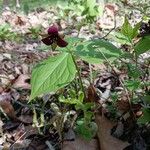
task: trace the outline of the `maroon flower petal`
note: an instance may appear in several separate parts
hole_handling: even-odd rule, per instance
[[[48,32],[49,35],[58,35],[58,30],[57,26],[53,25],[54,26],[49,27]]]
[[[49,37],[44,38],[41,40],[44,44],[48,45],[52,45],[53,43],[53,38],[51,36],[47,36]]]
[[[68,43],[59,37],[58,37],[57,41],[57,45],[60,47],[65,47],[69,44]]]

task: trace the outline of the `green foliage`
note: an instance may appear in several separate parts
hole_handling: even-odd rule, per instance
[[[76,70],[74,62],[74,60],[72,60],[73,55],[79,56],[80,57],[84,60],[90,63],[101,63],[107,60],[111,62],[113,61],[121,55],[121,51],[115,47],[115,46],[108,42],[103,40],[97,40],[82,42],[81,44],[82,39],[74,38],[70,38],[70,43],[67,48],[62,48],[62,51],[67,51],[55,57],[49,58],[50,59],[44,61],[38,65],[33,69],[31,82],[32,86],[31,99],[32,99],[41,94],[46,93],[51,91],[55,91],[63,87],[73,80],[75,77]]]
[[[106,59],[111,62],[112,62],[116,59],[121,55],[121,50],[120,50],[112,44],[107,41],[103,40],[96,39],[98,40],[92,40],[83,42],[77,46],[75,53],[77,55],[82,59],[90,63],[102,63],[106,61]]]
[[[143,98],[144,103],[149,105],[150,107],[150,95],[145,95]]]
[[[32,99],[41,94],[50,92],[51,91],[55,91],[65,86],[75,78],[76,70],[74,63],[70,54],[66,53],[62,53],[62,54],[52,57],[42,62],[35,67],[32,72],[32,76],[31,83],[32,87],[31,94],[31,99]]]
[[[102,14],[103,7],[101,5],[101,7],[97,5],[96,0],[69,0],[69,2],[68,3],[70,8],[76,8],[73,10],[78,11],[80,12],[78,12],[79,14],[77,15],[81,16],[85,16],[88,22],[90,22],[94,21],[94,20],[97,16]]]
[[[132,96],[130,96],[131,102],[132,103],[136,102],[136,103],[140,101],[138,100],[143,100],[143,106],[142,110],[143,114],[138,120],[138,123],[144,124],[150,122],[150,113],[149,104],[150,98],[147,94],[147,92],[143,90],[143,87],[147,88],[150,85],[147,83],[142,83],[141,79],[144,75],[145,71],[144,73],[143,70],[147,70],[146,71],[149,77],[149,68],[145,67],[146,68],[141,67],[141,66],[138,62],[139,55],[144,53],[150,50],[150,36],[148,35],[141,38],[140,38],[138,42],[136,42],[135,38],[137,37],[139,28],[140,28],[141,22],[137,23],[133,28],[127,19],[126,17],[125,20],[121,30],[121,34],[126,37],[120,38],[120,43],[123,43],[128,45],[128,48],[129,52],[124,53],[124,56],[120,59],[127,60],[128,64],[124,64],[124,66],[127,66],[127,71],[129,79],[128,79],[124,81],[124,85],[127,90],[128,93],[132,93]],[[141,89],[140,90],[142,89],[141,99],[140,96],[140,95],[141,94],[137,95],[137,90]],[[122,64],[123,66],[123,61]]]
[[[30,34],[31,35],[33,39],[37,39],[39,36],[40,31],[41,33],[41,26],[36,26],[38,27],[32,27],[28,29]]]
[[[108,66],[109,64],[112,69],[114,64],[117,66],[125,67],[126,74],[128,74],[128,78],[121,83],[126,92],[129,96],[129,100],[138,100],[137,90],[141,89],[148,85],[141,83],[141,78],[143,74],[143,68],[138,63],[138,59],[139,55],[145,52],[150,49],[149,42],[150,44],[150,36],[146,36],[142,38],[137,42],[136,42],[135,38],[137,38],[139,27],[140,29],[141,22],[137,23],[133,28],[126,17],[120,32],[115,33],[116,39],[122,44],[127,44],[128,51],[124,52],[109,42],[105,40],[99,39],[90,40],[86,40],[75,37],[67,37],[66,40],[68,42],[68,46],[63,48],[55,48],[61,53],[56,56],[51,57],[44,61],[40,63],[33,69],[32,74],[31,82],[32,86],[31,93],[31,99],[34,99],[35,97],[48,92],[56,91],[72,82],[75,78],[77,73],[78,77],[76,81],[76,90],[69,90],[69,94],[67,96],[64,94],[59,97],[59,102],[67,105],[71,105],[77,112],[81,112],[81,116],[78,117],[76,125],[76,131],[80,134],[87,139],[91,139],[95,134],[97,130],[97,127],[93,121],[93,112],[91,111],[93,107],[93,103],[84,103],[85,93],[80,73],[80,69],[76,61],[77,58],[80,58],[85,61],[92,64],[98,63],[98,64],[107,62]],[[95,1],[88,1],[74,0],[74,5],[84,4],[84,6],[81,5],[82,15],[90,16],[95,17]],[[116,120],[117,116],[116,110],[117,111],[116,101],[118,100],[116,93],[113,93],[111,97],[112,97],[112,104],[107,107],[111,112],[112,115]],[[143,116],[137,120],[141,123],[148,122],[150,119],[148,117],[149,112],[147,109],[143,109]],[[39,31],[35,29],[31,29],[30,31],[33,35],[38,36]],[[80,88],[78,85],[79,81],[82,86]],[[142,92],[142,96],[147,93]],[[82,92],[77,92],[81,90],[82,88]],[[63,114],[59,112],[60,116]],[[133,103],[133,101],[130,102]]]
[[[119,32],[114,32],[113,34],[112,32],[113,38],[116,42],[117,42],[121,44],[124,44],[131,45],[131,44],[127,36],[126,37],[123,33]]]
[[[75,94],[71,95],[73,94],[69,95],[66,99],[64,96],[60,96],[59,98],[59,102],[64,103],[70,105],[74,105],[75,108],[77,112],[82,111],[83,113],[83,118],[79,118],[77,121],[76,128],[76,132],[82,136],[86,139],[91,139],[95,136],[97,131],[97,127],[96,123],[92,122],[93,112],[91,112],[91,109],[94,107],[92,103],[85,103],[83,102],[84,98],[84,96],[83,92],[79,92],[78,94],[78,98],[77,99]],[[69,93],[73,93],[75,92],[71,92]]]
[[[0,25],[0,40],[3,41],[7,41],[5,40],[12,41],[17,41],[19,37],[17,34],[17,33],[11,31],[11,28],[9,24],[2,24],[4,25]]]
[[[143,115],[138,119],[138,123],[145,124],[145,123],[149,123],[150,121],[150,109],[148,108],[144,108],[143,111]]]
[[[136,64],[127,64],[128,70],[128,76],[132,78],[137,79],[142,75],[142,71],[141,73],[140,68],[137,67]]]
[[[85,125],[84,119],[81,119],[77,121],[76,130],[77,133],[85,139],[88,140],[90,140],[95,136],[98,129],[98,128],[95,122],[91,122],[87,125],[86,123]]]
[[[29,9],[29,5],[28,2],[25,2],[23,8],[24,13],[27,15],[28,15],[29,11],[30,7]]]
[[[125,82],[125,86],[131,91],[134,91],[138,89],[140,85],[140,81],[136,80],[128,80]]]
[[[128,37],[129,42],[130,41],[135,38],[138,34],[138,31],[141,25],[141,22],[137,23],[134,28],[132,27],[127,18],[126,16],[124,22],[124,23],[121,29],[121,32],[124,36]]]
[[[135,51],[137,55],[139,55],[146,52],[146,51],[150,50],[150,36],[145,36],[141,39],[140,40],[135,46]]]

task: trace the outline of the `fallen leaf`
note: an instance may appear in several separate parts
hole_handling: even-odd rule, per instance
[[[30,89],[31,87],[31,85],[26,81],[30,80],[30,77],[26,74],[21,74],[16,80],[13,85],[14,88],[19,88],[26,89]]]
[[[67,141],[63,142],[63,146],[62,150],[99,150],[99,145],[97,140],[95,139],[93,139],[89,141],[85,140],[82,138],[79,137],[74,140],[76,141]]]
[[[22,122],[27,124],[31,124],[33,121],[33,117],[30,115],[21,115],[18,119]]]
[[[21,25],[25,25],[25,23],[20,16],[17,16],[15,20],[15,24],[18,25],[23,26]]]
[[[12,105],[9,101],[5,100],[1,101],[0,102],[0,106],[6,115],[11,118],[14,119],[16,118],[15,111]]]
[[[92,84],[88,87],[87,92],[87,97],[86,102],[98,102],[99,98],[96,92],[96,89],[95,88]]]
[[[100,146],[101,150],[122,150],[130,144],[126,142],[124,142],[112,136],[111,136],[110,132],[111,134],[111,130],[115,124],[116,123],[114,123],[110,121],[105,117],[102,115],[103,116],[97,115],[96,116],[96,122],[98,126],[98,137],[100,142]]]

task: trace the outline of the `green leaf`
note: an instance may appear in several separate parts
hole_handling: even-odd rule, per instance
[[[32,72],[31,84],[32,86],[31,91],[31,95],[30,99],[32,99],[41,94],[47,93],[53,91],[55,91],[65,86],[75,78],[76,70],[76,68],[72,59],[72,56],[68,53],[62,53],[62,54],[52,57],[42,62],[35,67]]]
[[[145,103],[150,105],[150,95],[147,95],[143,97],[143,100]]]
[[[141,22],[137,23],[134,28],[132,27],[127,18],[126,16],[123,24],[123,25],[121,29],[121,33],[125,36],[128,37],[128,38],[131,43],[131,40],[137,36],[138,35],[138,31],[141,25]]]
[[[135,46],[135,51],[137,55],[139,55],[146,52],[146,51],[150,50],[150,36],[146,36],[142,38]]]
[[[83,104],[77,99],[71,99],[73,98],[68,99],[70,98],[66,99],[63,97],[59,97],[59,102],[68,104],[72,105],[70,104],[75,105],[76,105],[79,104],[77,105]]]
[[[140,23],[137,23],[133,29],[132,38],[133,38],[137,37],[138,33],[139,28],[140,30],[141,24],[143,22],[138,22]]]
[[[136,80],[129,80],[125,82],[125,85],[128,89],[132,91],[133,90],[134,90],[138,89],[140,85],[140,81]]]
[[[81,103],[83,103],[84,97],[84,93],[81,91],[79,91],[79,93],[78,98]]]
[[[128,20],[126,16],[123,24],[123,25],[121,29],[121,33],[129,38],[130,41],[133,37],[133,29]]]
[[[121,54],[121,51],[116,47],[112,44],[107,41],[103,40],[95,39],[97,40],[93,40],[82,42],[82,44],[78,45],[76,48],[75,54],[81,58],[82,59],[90,63],[102,63],[107,60],[111,62],[118,58]]]
[[[87,0],[87,7],[89,11],[89,16],[96,16],[97,12],[95,8],[96,4],[96,0]]]
[[[76,122],[78,123],[77,124],[76,129],[75,129],[78,134],[87,140],[90,140],[95,136],[98,129],[98,128],[95,122],[90,122],[90,124],[86,124],[84,121],[80,120]]]
[[[135,79],[139,78],[142,74],[142,73],[139,67],[137,66],[135,65],[137,64],[131,64],[133,63],[129,64],[131,63],[127,64],[128,70],[128,76],[134,78]]]
[[[146,108],[143,109],[143,114],[138,120],[139,123],[144,124],[148,122],[150,122],[150,109]]]
[[[131,44],[127,36],[126,36],[120,32],[116,32],[112,33],[112,35],[114,37],[112,37],[114,41],[119,42],[117,43],[124,44],[131,45]]]

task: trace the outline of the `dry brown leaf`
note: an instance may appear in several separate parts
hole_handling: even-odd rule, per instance
[[[21,115],[18,119],[22,122],[27,124],[31,124],[33,122],[33,118],[32,115]]]
[[[9,101],[5,100],[1,100],[3,101],[0,101],[0,105],[6,115],[11,118],[14,119],[16,118],[15,111],[12,105]]]
[[[92,84],[88,87],[87,92],[87,97],[86,102],[98,102],[99,98],[96,92],[95,88]]]
[[[83,139],[78,137],[75,141],[66,141],[63,143],[63,147],[62,150],[99,150],[99,145],[97,140],[95,139],[93,139],[89,141],[87,141]]]
[[[22,18],[23,17],[17,16],[15,19],[15,24],[17,25],[21,25],[19,26],[25,25],[25,23]]]
[[[31,87],[31,86],[28,82],[27,84],[27,80],[31,79],[30,78],[27,74],[21,74],[16,80],[13,85],[14,88],[19,88],[26,89],[30,89]]]
[[[96,122],[98,126],[98,137],[100,142],[100,146],[101,150],[121,150],[125,148],[125,147],[129,145],[129,143],[125,142],[122,141],[110,135],[110,132],[112,128],[115,124],[110,121],[105,117],[104,116],[96,115]]]

